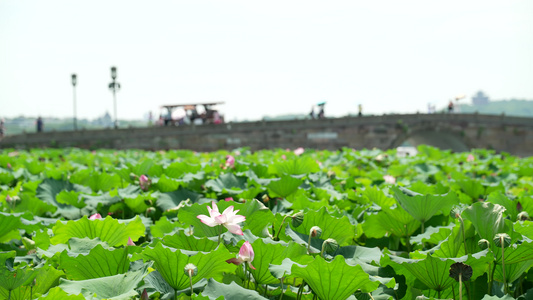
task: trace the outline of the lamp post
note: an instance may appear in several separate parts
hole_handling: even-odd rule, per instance
[[[75,89],[77,82],[77,75],[72,73],[71,78],[73,89],[73,127],[76,132],[77,128],[77,124],[76,107],[76,89]]]
[[[111,76],[113,81],[109,84],[109,89],[113,92],[114,106],[114,117],[115,115],[114,128],[117,129],[118,127],[117,109],[116,98],[116,91],[120,89],[120,85],[116,80],[117,75],[117,71],[116,67],[111,67]]]

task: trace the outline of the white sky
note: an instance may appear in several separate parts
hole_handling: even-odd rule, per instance
[[[265,115],[309,112],[313,104],[326,100],[326,116],[340,116],[357,112],[357,104],[363,104],[364,113],[407,112],[426,112],[429,101],[441,108],[455,95],[464,93],[470,97],[481,88],[493,99],[533,99],[533,1],[529,0],[365,1],[249,1],[196,0],[180,1],[148,1],[0,0],[0,117],[37,116],[71,117],[73,113],[71,74],[78,74],[77,98],[78,118],[95,118],[108,111],[113,114],[112,94],[107,87],[110,81],[110,66],[116,66],[122,90],[117,94],[119,119],[140,119],[150,111],[159,116],[159,105],[208,101],[226,101],[221,108],[227,120],[258,119]]]

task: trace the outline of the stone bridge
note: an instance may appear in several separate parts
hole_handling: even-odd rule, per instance
[[[370,148],[388,149],[395,148],[408,141],[413,146],[425,144],[456,151],[466,151],[472,148],[480,148],[493,149],[499,152],[503,151],[520,156],[533,156],[533,118],[513,117],[502,115],[458,114],[392,114],[390,115],[281,121],[265,121],[202,125],[188,125],[172,127],[158,127],[65,131],[30,133],[5,137],[0,143],[0,148],[66,147],[131,149],[131,148],[151,150],[166,149],[189,149],[199,151],[212,151],[222,149],[232,149],[245,146],[253,150],[279,148],[294,148],[299,147],[335,150],[342,147],[348,147],[357,149]]]

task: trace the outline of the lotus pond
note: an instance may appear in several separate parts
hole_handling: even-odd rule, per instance
[[[338,151],[317,151],[308,149],[251,151],[246,148],[208,153],[178,150],[161,152],[68,149],[0,150],[0,299],[352,299],[367,300],[402,299],[533,299],[533,223],[529,220],[533,213],[533,158],[520,158],[487,150],[474,150],[468,153],[453,153],[426,146],[418,146],[418,155],[403,157],[394,151],[342,149]]]

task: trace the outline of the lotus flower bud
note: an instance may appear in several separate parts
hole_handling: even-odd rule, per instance
[[[529,216],[529,214],[525,211],[520,212],[517,216],[517,219],[521,221],[525,221],[530,219]]]
[[[146,288],[145,288],[142,293],[141,296],[141,300],[149,300],[149,298]]]
[[[396,182],[396,181],[395,177],[394,177],[390,175],[384,175],[383,178],[384,182],[388,184],[395,184]]]
[[[331,238],[327,238],[323,243],[322,248],[323,252],[325,252],[329,254],[335,253],[339,247],[339,246],[336,240]]]
[[[92,215],[89,217],[89,221],[90,220],[102,219],[101,215],[98,213],[96,213]]]
[[[12,169],[12,167],[10,163],[7,163],[7,167],[8,169]]]
[[[12,198],[8,195],[6,197],[6,202],[10,203],[11,201],[12,203]]]
[[[232,155],[227,155],[226,157],[226,161],[225,166],[226,168],[230,167],[228,168],[233,168],[235,163],[235,159]]]
[[[450,267],[449,276],[456,280],[458,283],[459,281],[459,274],[461,274],[461,281],[468,281],[471,277],[473,273],[472,267],[461,262],[453,263]]]
[[[149,215],[150,215],[156,212],[156,209],[153,207],[148,207],[146,211],[146,214]]]
[[[129,236],[128,239],[127,246],[135,246],[135,244],[131,238]]]
[[[137,179],[137,175],[133,174],[135,173],[131,173],[129,174],[130,180],[134,181],[133,180]]]
[[[149,178],[145,175],[141,175],[139,178],[139,182],[141,189],[145,191],[148,190],[149,186],[150,186],[150,182]]]
[[[509,246],[511,244],[511,240],[510,236],[506,233],[499,233],[497,234],[496,234],[493,240],[496,246],[498,247],[502,247],[502,243],[504,248]]]
[[[292,215],[292,224],[294,228],[298,227],[303,223],[304,219],[304,213],[302,212],[297,212],[296,214]]]
[[[485,250],[486,249],[490,246],[490,242],[488,240],[484,239],[480,239],[478,242],[478,245],[481,250]]]
[[[198,271],[198,269],[194,264],[190,263],[185,266],[184,271],[186,275],[191,276],[193,277],[197,275]]]
[[[322,233],[322,229],[321,228],[317,226],[313,226],[310,230],[310,235],[312,238],[316,238],[320,237]]]

